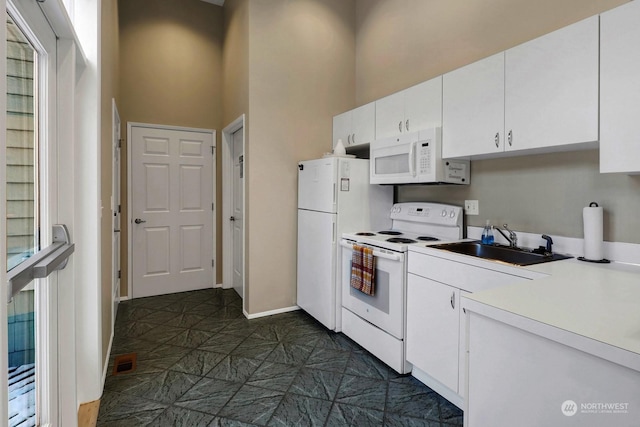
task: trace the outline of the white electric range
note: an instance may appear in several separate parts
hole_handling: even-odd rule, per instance
[[[457,206],[422,202],[395,203],[390,210],[391,226],[390,230],[363,230],[343,234],[341,242],[342,312],[342,332],[358,343],[399,373],[407,373],[411,371],[411,365],[406,361],[405,352],[406,312],[407,253],[409,245],[435,244],[463,239],[462,208]],[[375,291],[373,297],[350,287],[351,271],[351,263],[354,245],[363,246],[372,248],[375,259]]]

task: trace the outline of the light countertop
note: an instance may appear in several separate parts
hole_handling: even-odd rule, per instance
[[[469,311],[489,317],[574,347],[619,364],[640,371],[640,266],[616,263],[606,264],[592,264],[573,259],[521,267],[506,266],[468,256],[448,253],[444,257],[461,262],[468,262],[477,266],[494,267],[505,272],[513,272],[514,268],[530,272],[541,273],[536,278],[465,295],[462,304]],[[425,248],[418,252],[438,256],[444,252]]]

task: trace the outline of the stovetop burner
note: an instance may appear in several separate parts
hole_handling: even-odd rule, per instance
[[[375,234],[376,233],[366,232],[360,232],[356,233],[356,235],[361,236],[374,236]]]
[[[427,236],[421,236],[416,238],[418,239],[416,240],[425,241],[438,241],[441,239],[435,238],[437,237]]]
[[[412,243],[416,243],[416,241],[412,239],[404,238],[394,237],[386,240],[387,242],[394,243],[402,243],[407,244]]]
[[[386,231],[380,231],[377,233],[385,235],[391,235],[395,236],[402,235],[403,233],[396,231],[388,230],[384,230]]]

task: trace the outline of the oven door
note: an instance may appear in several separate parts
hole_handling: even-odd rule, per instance
[[[373,296],[368,295],[350,286],[352,257],[353,251],[353,242],[341,240],[341,260],[342,306],[358,316],[400,340],[404,339],[404,312],[406,269],[405,253],[393,252],[366,245],[360,245],[373,248],[375,259],[375,290]]]

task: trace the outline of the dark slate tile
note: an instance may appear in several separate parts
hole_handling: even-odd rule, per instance
[[[182,313],[189,311],[202,303],[198,302],[180,300],[178,301],[173,301],[169,304],[163,307],[162,310],[171,312]]]
[[[129,337],[122,335],[115,335],[113,341],[111,351],[111,355],[118,355],[127,354],[135,352],[136,353],[144,351],[151,351],[162,344],[154,341],[150,341],[138,338]]]
[[[334,399],[339,386],[342,379],[342,375],[334,372],[325,371],[313,369],[303,368],[295,379],[289,391],[295,393],[310,397],[318,398],[328,400]]]
[[[154,311],[140,320],[142,320],[147,323],[160,324],[165,324],[172,319],[178,316],[178,313],[171,312],[165,311]]]
[[[143,307],[132,307],[134,306],[123,307],[122,302],[118,307],[116,318],[116,325],[128,323],[134,321],[140,320],[149,315],[156,312],[156,310],[150,309]]]
[[[138,369],[145,366],[151,366],[153,367],[167,369],[189,353],[192,349],[183,347],[164,344],[149,351],[142,351],[137,353],[137,361]]]
[[[187,409],[170,406],[153,421],[153,425],[158,426],[187,427],[208,427],[213,421],[214,417],[211,415]]]
[[[246,383],[249,385],[257,386],[285,392],[287,391],[298,373],[298,369],[291,365],[269,362],[264,362],[251,376]]]
[[[105,393],[101,399],[97,426],[108,427],[114,426],[123,427],[130,427],[146,426],[162,412],[164,411],[167,405],[152,401],[136,396],[132,396],[115,393]]]
[[[193,348],[198,348],[216,334],[209,332],[200,330],[192,329],[187,329],[177,335],[166,342],[167,344],[184,347]]]
[[[202,330],[212,333],[219,333],[227,326],[227,322],[217,318],[213,317],[205,317],[205,318],[191,327],[191,329]]]
[[[221,298],[224,305],[228,305],[235,302],[235,303],[240,302],[242,301],[240,297],[235,290],[231,289],[225,289],[221,294]]]
[[[277,323],[265,324],[260,326],[256,327],[255,331],[249,337],[275,342],[282,341],[285,336],[289,333],[291,327]]]
[[[214,351],[216,352],[229,354],[241,343],[246,339],[240,336],[232,335],[224,333],[219,333],[213,335],[206,341],[198,347],[202,350]]]
[[[139,298],[128,301],[123,304],[128,304],[135,308],[139,308],[141,307],[154,310],[158,310],[163,308],[171,304],[171,301],[166,299],[161,299],[157,297],[148,297],[144,298]]]
[[[333,408],[327,420],[326,427],[343,427],[345,426],[364,427],[383,426],[384,413],[381,411],[353,406],[344,404],[336,403]]]
[[[350,357],[350,352],[320,347],[316,347],[306,361],[305,366],[310,368],[326,370],[338,372],[344,372]]]
[[[143,321],[135,321],[116,326],[118,327],[114,328],[114,334],[121,336],[133,338],[141,338],[157,326],[156,324],[141,322]]]
[[[444,398],[440,396],[438,396],[440,407],[440,420],[443,422],[449,423],[453,425],[458,425],[462,426],[463,422],[463,411],[459,408]]]
[[[198,382],[202,378],[197,376],[173,371],[163,371],[162,373],[153,375],[146,381],[140,383],[129,388],[125,392],[128,394],[140,395],[154,401],[170,404],[174,402]]]
[[[200,376],[204,376],[209,372],[221,361],[226,357],[224,354],[200,350],[195,349],[169,368],[172,370]]]
[[[204,378],[186,392],[175,404],[178,406],[211,414],[216,415],[238,390],[242,384],[218,379]]]
[[[215,316],[215,313],[221,310],[224,306],[221,301],[215,304],[206,301],[201,304],[195,307],[190,309],[189,312],[191,314],[201,315],[207,317],[211,317]]]
[[[220,379],[237,382],[244,382],[254,373],[257,368],[261,365],[262,361],[254,359],[231,355],[226,357],[206,375],[207,377]]]
[[[281,427],[294,426],[316,426],[320,427],[324,425],[330,411],[332,403],[328,401],[292,394],[286,394],[270,420],[268,425]]]
[[[156,376],[164,371],[154,372],[124,374],[113,376],[108,376],[105,381],[104,389],[107,391],[127,394],[131,395],[131,394],[135,395],[138,388],[154,380]]]
[[[226,305],[223,308],[215,313],[215,318],[222,320],[231,320],[236,319],[243,316],[242,309],[238,307]]]
[[[367,352],[353,352],[347,366],[345,373],[353,375],[379,379],[389,379],[389,372],[390,368],[378,359]]]
[[[225,321],[226,326],[222,331],[223,333],[228,334],[235,335],[243,337],[248,337],[252,335],[258,328],[259,324],[251,320],[242,317],[240,318]]]
[[[284,337],[282,341],[286,343],[298,345],[304,345],[314,347],[326,337],[326,332],[322,331],[318,331],[316,332],[300,334],[296,332],[291,332]]]
[[[277,343],[251,338],[247,338],[230,353],[234,355],[258,359],[266,359],[272,351],[277,347]]]
[[[268,356],[265,360],[294,365],[303,365],[307,360],[313,350],[313,347],[289,343],[279,343],[273,351]]]
[[[242,421],[265,426],[283,398],[284,393],[246,385],[244,385],[220,411],[220,415]]]
[[[434,420],[439,420],[439,395],[428,388],[418,384],[414,384],[406,382],[389,382],[387,405],[387,411],[389,412],[401,414],[405,416]]]
[[[379,409],[384,408],[387,395],[387,381],[354,376],[345,375],[336,396],[336,402],[364,407],[375,409]]]
[[[216,417],[210,425],[209,427],[255,427],[255,424],[245,423],[241,421],[231,419],[222,417]]]
[[[351,351],[357,350],[358,351],[362,350],[360,346],[356,343],[344,335],[344,334],[327,331],[319,337],[316,341],[316,347],[318,347],[336,350]]]
[[[190,328],[201,321],[207,317],[202,315],[193,314],[189,312],[190,313],[180,313],[175,317],[165,322],[166,326],[173,326],[183,328]]]
[[[408,417],[398,414],[387,413],[385,416],[385,427],[441,427],[440,422],[436,421],[416,418]]]
[[[184,328],[180,328],[164,325],[154,325],[154,327],[139,335],[136,337],[142,338],[149,341],[153,341],[163,343],[168,341],[176,336],[185,330]],[[139,324],[143,322],[137,322]],[[151,323],[145,323],[146,325]]]

